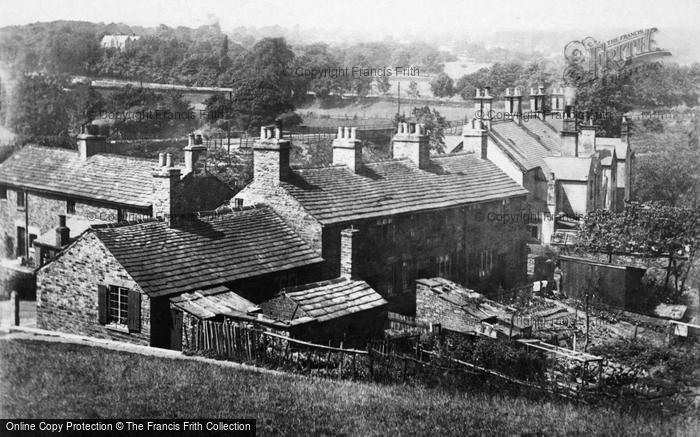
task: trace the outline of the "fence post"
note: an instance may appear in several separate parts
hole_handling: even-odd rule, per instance
[[[13,290],[10,294],[10,305],[12,309],[13,315],[13,320],[12,324],[15,326],[20,326],[20,301],[17,290]]]

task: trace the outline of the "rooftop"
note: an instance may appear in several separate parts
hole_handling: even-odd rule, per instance
[[[282,294],[261,305],[263,312],[282,320],[292,320],[299,317],[310,317],[320,322],[338,318],[361,311],[378,308],[388,303],[383,298],[365,282],[360,280],[351,280],[343,278],[336,279],[308,284],[283,290]]]
[[[291,175],[279,184],[301,203],[306,210],[322,223],[326,224],[438,208],[455,206],[463,204],[526,195],[527,191],[511,179],[489,160],[483,160],[471,153],[458,153],[432,157],[430,167],[422,171],[412,162],[406,159],[367,163],[355,174],[347,166],[334,166],[315,168],[294,169]]]
[[[184,293],[170,298],[170,302],[176,307],[199,318],[204,319],[213,318],[222,315],[233,316],[259,312],[259,307],[235,293],[225,286],[219,286],[206,290],[200,290],[190,293]]]
[[[152,189],[152,169],[156,162],[142,159],[111,154],[99,154],[91,156],[85,161],[81,160],[77,151],[65,149],[28,145],[17,151],[0,164],[0,184],[50,193],[139,207],[147,207],[151,205]]]
[[[546,142],[542,139],[547,137],[534,134],[515,122],[508,121],[506,122],[492,124],[492,137],[521,168],[526,171],[541,167],[547,178],[550,172],[544,160],[545,157],[560,155],[560,147],[555,145],[551,138]],[[537,123],[541,124],[540,120],[531,119],[529,122],[522,122],[534,125]],[[543,125],[545,129],[550,129]]]
[[[154,220],[135,224],[98,227],[93,230],[97,236],[145,292],[153,297],[176,294],[209,288],[237,280],[322,262],[321,258],[268,207],[259,206],[240,209],[191,220],[179,228],[170,228],[165,222]]]

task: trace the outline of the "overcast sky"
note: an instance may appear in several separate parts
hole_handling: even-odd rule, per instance
[[[451,33],[466,34],[486,33],[501,30],[565,30],[570,29],[599,30],[609,28],[633,30],[646,27],[695,29],[700,18],[700,0],[618,0],[614,1],[592,0],[514,0],[449,1],[431,0],[288,0],[210,0],[198,1],[164,0],[120,0],[108,1],[86,0],[0,0],[0,26],[58,20],[80,20],[96,22],[123,22],[127,24],[150,26],[161,24],[172,26],[184,25],[193,27],[218,21],[224,31],[240,25],[260,27],[278,24],[290,28],[297,24],[303,29],[324,28],[328,29],[343,28],[373,35],[405,36],[405,32],[433,34]]]

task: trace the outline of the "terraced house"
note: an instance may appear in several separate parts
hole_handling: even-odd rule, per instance
[[[390,310],[411,314],[415,312],[415,278],[441,276],[488,293],[524,282],[526,274],[526,227],[521,223],[509,224],[488,220],[493,214],[524,207],[528,192],[493,163],[476,153],[460,153],[431,157],[427,132],[422,125],[403,123],[392,141],[393,159],[379,162],[362,162],[362,146],[354,128],[340,128],[333,144],[333,165],[314,168],[293,168],[290,164],[290,141],[282,137],[280,131],[262,128],[260,140],[254,145],[254,179],[231,200],[234,207],[260,203],[269,204],[324,260],[324,278],[340,276],[341,234],[346,228],[356,231],[354,248],[361,256],[354,266],[357,277],[365,281],[388,301]]]
[[[463,128],[462,138],[448,139],[449,151],[470,151],[482,154],[529,192],[527,213],[523,215],[528,223],[531,240],[548,244],[554,235],[574,229],[579,217],[594,209],[620,210],[626,201],[632,200],[631,184],[634,156],[629,141],[629,127],[623,119],[620,138],[597,137],[593,120],[582,124],[574,115],[573,99],[566,103],[563,88],[555,89],[550,96],[551,102],[547,111],[545,88],[530,89],[529,100],[529,111],[523,108],[523,95],[518,88],[506,89],[502,110],[493,108],[493,98],[488,89],[478,90],[475,97],[475,119]]]
[[[22,297],[32,297],[34,292],[33,269],[45,263],[92,224],[116,222],[162,216],[175,217],[188,212],[211,209],[230,198],[234,194],[228,186],[207,172],[204,163],[205,149],[193,135],[184,151],[184,166],[175,166],[172,157],[161,154],[158,161],[128,157],[110,153],[112,145],[108,144],[105,137],[89,126],[89,130],[78,136],[78,151],[30,145],[23,147],[0,164],[0,294],[5,295],[16,289]]]

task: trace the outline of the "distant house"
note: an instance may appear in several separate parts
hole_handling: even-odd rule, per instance
[[[171,157],[161,154],[158,161],[123,156],[111,153],[112,145],[107,143],[106,137],[93,132],[78,135],[78,151],[29,145],[20,149],[0,164],[0,287],[0,295],[7,295],[13,288],[26,297],[33,295],[33,281],[18,281],[14,278],[31,276],[33,268],[46,262],[92,224],[128,221],[160,216],[175,219],[180,215],[195,211],[212,209],[232,197],[233,191],[223,182],[208,173],[204,161],[206,149],[193,135],[184,151],[185,159],[184,166],[175,166]]]
[[[127,49],[129,45],[135,41],[139,40],[142,37],[135,35],[104,35],[100,43],[102,48],[107,49],[113,49],[122,50]]]
[[[362,256],[357,266],[358,276],[387,300],[391,311],[413,314],[415,310],[415,278],[442,276],[487,292],[501,286],[507,289],[526,281],[526,228],[522,222],[504,223],[493,218],[505,210],[519,210],[525,205],[527,192],[494,164],[479,155],[463,153],[430,157],[428,135],[423,126],[403,123],[392,143],[393,160],[375,162],[362,162],[362,144],[356,137],[354,128],[339,128],[338,136],[333,143],[333,165],[313,168],[297,168],[290,166],[290,141],[282,137],[279,131],[263,128],[260,139],[254,145],[254,179],[231,200],[233,205],[268,203],[326,262],[326,278],[338,277],[341,252],[341,231],[350,228],[358,229],[357,245]]]

